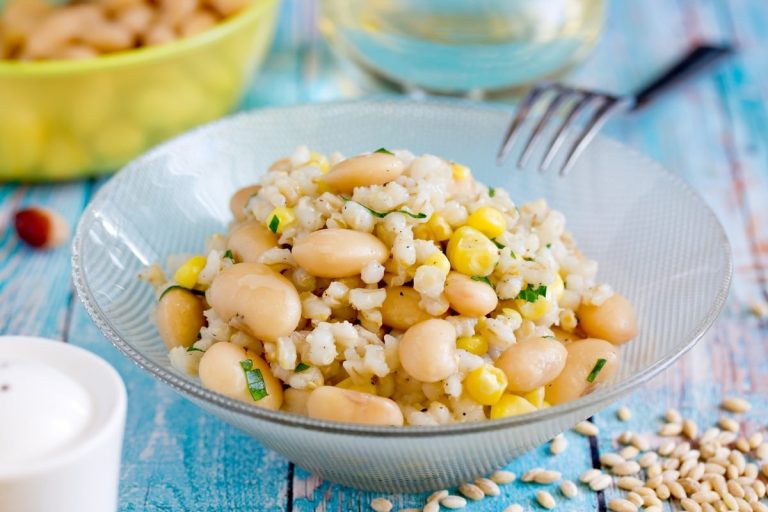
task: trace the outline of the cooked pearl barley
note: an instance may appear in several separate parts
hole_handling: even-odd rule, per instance
[[[561,480],[561,473],[557,471],[546,470],[538,473],[534,476],[534,482],[541,484],[547,484],[555,482]]]
[[[731,412],[738,413],[743,413],[749,411],[751,408],[751,404],[746,400],[742,398],[736,397],[727,397],[722,401],[721,406],[722,408]]]
[[[609,487],[612,482],[612,478],[608,474],[603,474],[595,478],[589,482],[590,488],[594,491],[600,491],[605,489]]]
[[[591,422],[583,421],[576,424],[572,429],[583,436],[596,436],[599,432],[599,428]]]
[[[664,423],[659,430],[659,435],[664,436],[675,436],[679,435],[682,431],[682,424],[678,423]]]
[[[589,483],[604,474],[598,469],[589,469],[584,472],[580,475],[579,480],[584,483]],[[766,465],[766,469],[768,469],[768,465]]]
[[[569,480],[564,480],[559,487],[562,494],[567,498],[571,498],[575,497],[578,493],[578,489],[575,483]]]
[[[556,455],[561,453],[565,451],[568,446],[568,442],[566,438],[562,434],[558,434],[550,443],[550,452]]]
[[[469,483],[464,483],[459,486],[458,491],[464,496],[474,501],[478,501],[484,498],[485,494],[479,487],[473,484]]]
[[[489,479],[484,478],[480,478],[475,481],[475,485],[487,496],[495,497],[500,495],[501,491],[496,483]]]
[[[511,483],[515,481],[516,477],[514,473],[507,471],[503,470],[499,470],[494,472],[490,477],[491,480],[498,484],[502,485]]]
[[[621,421],[626,422],[630,420],[632,416],[632,414],[629,408],[625,406],[621,406],[617,411],[617,418]]]
[[[639,449],[634,446],[628,446],[619,451],[619,455],[625,459],[630,460],[636,458],[639,453]]]
[[[511,504],[502,511],[503,512],[524,512],[524,510],[522,506],[518,504]]]
[[[460,509],[466,507],[467,503],[466,499],[459,496],[453,495],[449,495],[440,501],[440,505],[446,508],[451,509]]]
[[[682,417],[680,413],[675,409],[669,408],[665,413],[664,417],[668,423],[682,423]]]
[[[638,463],[634,461],[626,461],[612,467],[612,474],[619,476],[625,476],[634,474],[638,473],[641,469]]]
[[[637,512],[637,506],[633,503],[625,499],[618,498],[614,498],[609,501],[607,505],[609,510],[616,512]]]
[[[621,455],[611,452],[600,455],[600,462],[603,466],[607,466],[609,467],[617,465],[626,461]]]
[[[447,490],[443,489],[444,490],[439,490],[432,493],[427,499],[428,502],[437,501],[439,501],[443,499],[449,495],[449,493]]]
[[[545,491],[536,491],[536,499],[539,504],[546,509],[552,509],[556,507],[556,502],[553,496],[549,492]]]
[[[376,512],[389,512],[392,510],[393,506],[392,502],[385,498],[376,498],[371,501],[370,507]]]

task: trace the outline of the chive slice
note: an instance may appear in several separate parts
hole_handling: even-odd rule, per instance
[[[280,223],[280,221],[276,214],[271,217],[268,227],[269,229],[272,233],[276,233]]]
[[[297,373],[303,372],[304,371],[310,368],[310,366],[305,364],[302,362],[300,362],[295,368],[294,372]]]
[[[493,187],[490,187],[488,191],[488,196],[492,198],[495,197],[496,191],[497,190]]]
[[[479,276],[475,275],[477,276],[470,276],[473,281],[483,282],[492,287],[494,287],[487,276]]]
[[[535,288],[532,284],[528,284],[526,288],[520,291],[516,299],[521,299],[531,303],[535,303],[538,300],[539,296],[545,296],[547,291],[547,285],[541,285]]]
[[[390,155],[394,155],[394,153],[390,151],[383,147],[380,148],[373,152],[376,153],[381,153]]]
[[[342,196],[342,199],[346,202],[354,202],[358,204],[364,208],[370,213],[374,216],[378,218],[383,218],[390,214],[395,213],[402,213],[416,219],[423,219],[428,216],[424,213],[413,213],[406,210],[394,210],[387,212],[379,212],[368,207],[358,202]]]
[[[234,258],[233,254],[231,250],[227,249],[224,254],[223,257],[231,260],[234,260]]]
[[[495,244],[498,249],[504,249],[506,246],[497,241],[495,238],[491,238],[491,241]]]
[[[543,336],[540,338],[547,339],[555,339],[555,336],[551,335],[546,335],[548,336]]]
[[[607,362],[607,360],[602,358],[598,358],[594,366],[586,379],[589,383],[593,383]]]
[[[197,348],[193,346],[191,346],[186,349],[186,352],[205,352],[204,350]]]
[[[165,289],[162,293],[158,299],[158,301],[162,300],[165,295],[169,292],[174,289],[179,289],[184,290],[193,294],[201,296],[204,295],[204,292],[200,290],[186,288],[180,285],[172,285]]]
[[[250,358],[246,360],[240,361],[240,365],[244,372],[248,388],[253,400],[258,401],[269,395],[266,389],[266,385],[261,372],[259,369],[253,369],[253,362]]]
[[[547,243],[546,246],[546,248],[549,248],[547,249],[551,248],[552,244],[551,243]]]

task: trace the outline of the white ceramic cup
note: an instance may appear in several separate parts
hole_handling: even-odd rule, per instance
[[[107,362],[86,350],[59,341],[23,336],[0,336],[0,423],[0,452],[0,493],[0,512],[101,512],[116,511],[117,503],[120,462],[127,401],[125,387],[119,375]]]

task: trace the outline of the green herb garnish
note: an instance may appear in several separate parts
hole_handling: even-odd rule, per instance
[[[373,152],[376,153],[381,153],[390,155],[394,155],[394,153],[390,151],[383,147],[380,148]]]
[[[549,244],[546,244],[546,248],[549,248],[547,249],[551,248],[552,244],[551,243],[547,243]]]
[[[276,214],[271,217],[268,227],[271,232],[276,233],[280,223],[280,221]]]
[[[493,198],[494,197],[496,193],[496,189],[494,187],[490,187],[488,191],[488,193],[489,197]]]
[[[295,368],[294,372],[297,373],[303,372],[304,371],[310,368],[310,366],[305,364],[302,362],[300,362]]]
[[[602,358],[598,358],[593,368],[586,379],[589,383],[593,383],[607,362],[607,360]]]
[[[517,258],[514,252],[515,251],[510,251],[511,257],[516,259]]]
[[[556,337],[552,335],[546,335],[548,336],[543,336],[540,338],[549,339],[553,339]]]
[[[395,210],[387,212],[379,212],[372,209],[358,202],[342,196],[342,199],[346,202],[354,202],[358,204],[364,208],[370,213],[376,217],[383,218],[390,214],[395,213],[402,213],[416,219],[423,219],[428,216],[424,213],[413,213],[406,210]]]
[[[504,249],[506,246],[497,241],[495,238],[491,238],[491,241],[495,244],[498,249]]]
[[[186,352],[205,352],[205,351],[200,349],[193,346],[191,346],[186,349]]]
[[[525,256],[524,258],[523,256],[523,260],[527,261],[531,262],[529,261],[534,261],[536,260],[532,257]]]
[[[477,276],[470,276],[473,281],[483,282],[492,287],[493,287],[492,283],[490,281],[487,276],[479,276],[475,275]]]
[[[253,400],[258,401],[269,395],[266,389],[266,385],[261,372],[259,369],[253,369],[253,362],[250,358],[246,360],[240,361],[240,365],[244,372],[248,388]]]
[[[545,296],[547,291],[547,285],[541,285],[535,288],[532,284],[528,284],[526,288],[520,291],[516,299],[521,299],[531,303],[535,303],[538,300],[539,296]]]
[[[165,289],[162,293],[158,299],[158,301],[162,300],[165,295],[169,292],[174,289],[179,289],[184,290],[191,293],[195,295],[200,295],[200,296],[204,295],[204,292],[200,290],[191,289],[178,285],[172,285]]]
[[[232,251],[228,249],[229,250],[226,250],[223,256],[225,258],[227,258],[234,261],[234,257]]]

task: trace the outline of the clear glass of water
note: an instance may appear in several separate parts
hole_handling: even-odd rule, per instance
[[[557,75],[586,56],[597,41],[603,25],[604,11],[603,0],[321,0],[320,29],[336,53],[379,77],[406,87],[444,94],[463,94],[475,91],[495,91],[509,89]]]

